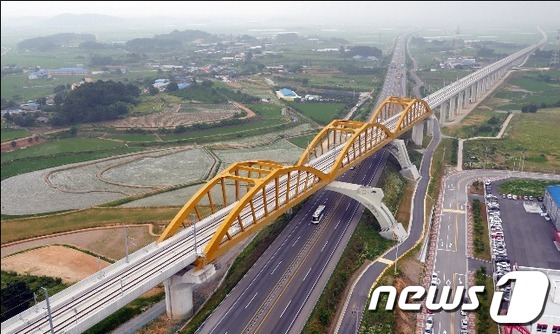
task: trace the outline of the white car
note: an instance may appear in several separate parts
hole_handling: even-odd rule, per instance
[[[426,320],[426,329],[432,329],[433,327],[433,316],[429,316]]]
[[[461,321],[461,329],[463,330],[467,330],[468,328],[468,320],[465,318],[464,317]]]

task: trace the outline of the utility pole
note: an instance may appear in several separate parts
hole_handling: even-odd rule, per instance
[[[44,290],[46,303],[47,308],[48,316],[50,328],[51,333],[54,334],[54,328],[52,320],[52,316],[50,306],[49,297],[47,289],[43,287],[40,288]]]
[[[194,246],[195,254],[199,255],[198,254],[197,248],[196,231],[196,220],[195,220],[193,215],[191,213],[191,217],[193,217],[193,222],[192,224],[193,228],[194,242]]]
[[[126,224],[124,227],[124,235],[125,249],[126,259],[126,263],[129,263],[128,243],[127,226]]]

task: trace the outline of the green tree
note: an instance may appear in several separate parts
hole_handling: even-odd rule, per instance
[[[16,315],[29,308],[30,304],[33,299],[33,294],[26,283],[22,281],[15,281],[13,282],[9,282],[6,288],[2,289],[0,293],[1,295],[1,320],[2,322]]]
[[[176,82],[172,82],[168,84],[166,88],[166,91],[173,92],[173,91],[177,91],[179,88],[178,89],[178,84]]]

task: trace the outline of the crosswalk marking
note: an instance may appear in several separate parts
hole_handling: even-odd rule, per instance
[[[464,210],[452,209],[445,209],[445,207],[442,211],[442,212],[453,213],[461,214],[465,214],[465,211]]]
[[[393,263],[393,261],[391,260],[386,259],[382,257],[381,257],[377,259],[379,260],[377,261],[384,263],[388,265],[392,265]]]

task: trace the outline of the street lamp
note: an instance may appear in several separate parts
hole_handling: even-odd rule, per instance
[[[395,261],[395,265],[394,270],[396,276],[397,273],[397,268],[398,252],[398,248],[403,239],[400,237],[398,237],[396,238],[397,242],[396,248]]]
[[[125,225],[124,228],[124,235],[125,247],[126,263],[129,263],[128,243],[128,236],[127,229],[127,225]]]
[[[195,254],[199,255],[198,254],[197,248],[196,231],[196,221],[193,214],[191,214],[193,230],[194,242],[194,246]]]
[[[49,298],[47,289],[43,287],[40,288],[43,290],[44,290],[46,303],[48,315],[49,322],[50,328],[51,333],[55,334],[54,329],[54,328],[52,320],[52,316],[50,306]]]

